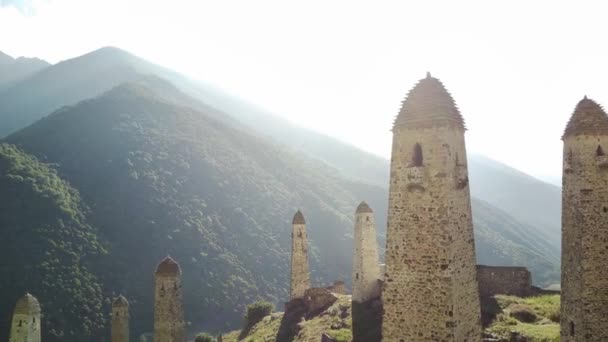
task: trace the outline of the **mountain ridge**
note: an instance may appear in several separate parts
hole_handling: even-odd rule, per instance
[[[37,58],[18,57],[16,59],[0,51],[0,92],[14,84],[31,76],[51,65],[47,62],[41,59]]]

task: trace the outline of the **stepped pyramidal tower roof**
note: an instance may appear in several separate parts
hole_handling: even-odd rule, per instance
[[[292,224],[305,224],[305,220],[303,215],[301,211],[299,209],[295,214],[293,218]]]
[[[159,264],[156,269],[156,274],[167,275],[177,275],[181,274],[181,269],[178,263],[173,259],[169,256],[168,256],[162,260]]]
[[[582,134],[597,135],[608,135],[608,117],[605,111],[599,104],[585,96],[577,105],[567,125],[562,138],[569,136]]]
[[[362,201],[357,208],[356,211],[357,214],[362,213],[372,213],[373,211],[365,201]]]
[[[14,312],[16,314],[24,314],[28,315],[29,314],[40,313],[41,309],[38,301],[35,297],[28,293],[27,293],[17,301]]]
[[[112,304],[114,306],[129,306],[127,299],[124,296],[120,295],[116,298],[115,298]]]
[[[446,89],[439,79],[432,77],[430,73],[427,73],[426,77],[420,80],[409,92],[406,98],[403,102],[399,113],[394,123],[394,128],[400,126],[404,126],[412,128],[424,128],[440,126],[454,126],[465,130],[465,125],[464,120],[451,95]]]

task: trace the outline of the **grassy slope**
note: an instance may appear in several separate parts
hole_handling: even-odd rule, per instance
[[[484,331],[499,337],[508,338],[511,331],[516,331],[528,337],[530,342],[548,342],[559,341],[559,317],[560,295],[545,295],[536,297],[522,298],[511,296],[500,295],[495,297],[501,312],[493,323]],[[297,342],[318,341],[322,333],[326,333],[340,341],[349,341],[353,338],[350,329],[352,325],[350,306],[350,296],[345,295],[340,297],[337,302],[317,317],[302,323],[302,329],[293,341]],[[247,337],[240,341],[251,342],[267,342],[274,341],[281,322],[282,313],[277,313],[266,317],[259,323],[255,325]],[[538,318],[535,323],[524,323],[510,316],[510,310],[516,306],[523,307],[534,312]],[[233,331],[223,336],[223,342],[238,342],[239,331]],[[348,307],[349,317],[339,318],[340,307]]]
[[[351,295],[338,295],[339,299],[334,304],[319,315],[312,319],[301,324],[302,328],[293,341],[295,342],[314,341],[319,341],[322,333],[326,333],[340,341],[349,341],[353,338],[350,329],[352,324],[350,311],[351,299]],[[241,341],[252,342],[259,342],[274,341],[280,326],[283,313],[277,313],[266,317],[259,323],[255,325],[247,337]],[[239,331],[234,331],[223,336],[223,342],[234,342],[238,341]],[[341,308],[348,308],[348,316],[344,318],[340,318]]]
[[[547,295],[525,298],[520,298],[513,296],[500,295],[495,297],[503,312],[499,314],[494,322],[488,327],[487,331],[506,338],[511,331],[516,331],[524,335],[529,337],[531,342],[551,342],[560,340],[559,333],[559,325],[560,295]],[[511,311],[517,307],[532,311],[537,316],[537,320],[532,323],[528,323],[522,322],[510,316]]]

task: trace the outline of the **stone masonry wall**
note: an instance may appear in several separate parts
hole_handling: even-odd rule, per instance
[[[291,266],[291,276],[290,299],[299,298],[303,297],[306,290],[310,288],[310,279],[308,257],[307,235],[306,228],[304,223],[294,223],[292,226],[292,243]]]
[[[363,202],[355,215],[354,240],[353,276],[352,277],[353,284],[352,301],[363,302],[380,296],[380,289],[378,279],[380,279],[379,258],[376,237],[376,228],[373,213],[366,203],[363,210],[361,209]]]
[[[9,342],[41,342],[40,318],[38,314],[38,316],[29,315],[25,314],[14,314],[13,317]]]
[[[480,296],[485,297],[489,297],[498,294],[506,294],[520,296],[526,296],[531,294],[531,273],[524,267],[506,267],[477,265],[477,280],[478,280]]]
[[[602,147],[603,151],[608,151],[608,136],[592,135],[577,135],[564,137],[562,207],[562,287],[561,336],[563,342],[578,341],[608,341],[608,280],[608,161],[604,155],[597,156],[598,145]]]
[[[325,288],[332,293],[346,295],[346,287],[344,281],[339,280],[335,280],[333,284]]]
[[[40,308],[36,300],[28,294],[19,300],[16,307],[12,318],[9,342],[41,342],[41,333]],[[28,301],[28,303],[24,303],[27,296],[33,298],[34,303]]]
[[[129,309],[128,304],[114,301],[112,306],[111,329],[111,342],[129,342]]]
[[[303,301],[307,309],[307,315],[315,315],[319,313],[327,308],[337,301],[337,297],[325,288],[310,288],[305,291]]]
[[[154,342],[186,342],[184,315],[182,304],[182,288],[180,276],[170,276],[156,273],[155,278],[155,295],[154,318]]]
[[[386,260],[386,270],[382,295],[384,310],[382,326],[383,341],[467,341],[481,341],[480,307],[476,275],[474,242],[464,134],[463,128],[447,125],[438,127],[411,129],[403,127],[394,127],[391,165]],[[415,145],[420,145],[422,163],[419,167],[414,163]]]

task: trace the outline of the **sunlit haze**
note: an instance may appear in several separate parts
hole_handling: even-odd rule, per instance
[[[454,97],[467,123],[467,146],[470,152],[485,155],[545,180],[559,179],[561,172],[561,133],[576,103],[586,94],[603,105],[608,104],[608,64],[606,6],[602,1],[515,1],[503,2],[477,1],[397,1],[393,2],[317,1],[294,2],[286,1],[103,1],[57,0],[28,2],[0,0],[0,50],[13,56],[38,57],[54,63],[109,45],[127,50],[139,56],[216,85],[263,107],[298,124],[333,136],[386,158],[390,155],[391,124],[406,93],[428,71],[441,80]]]

